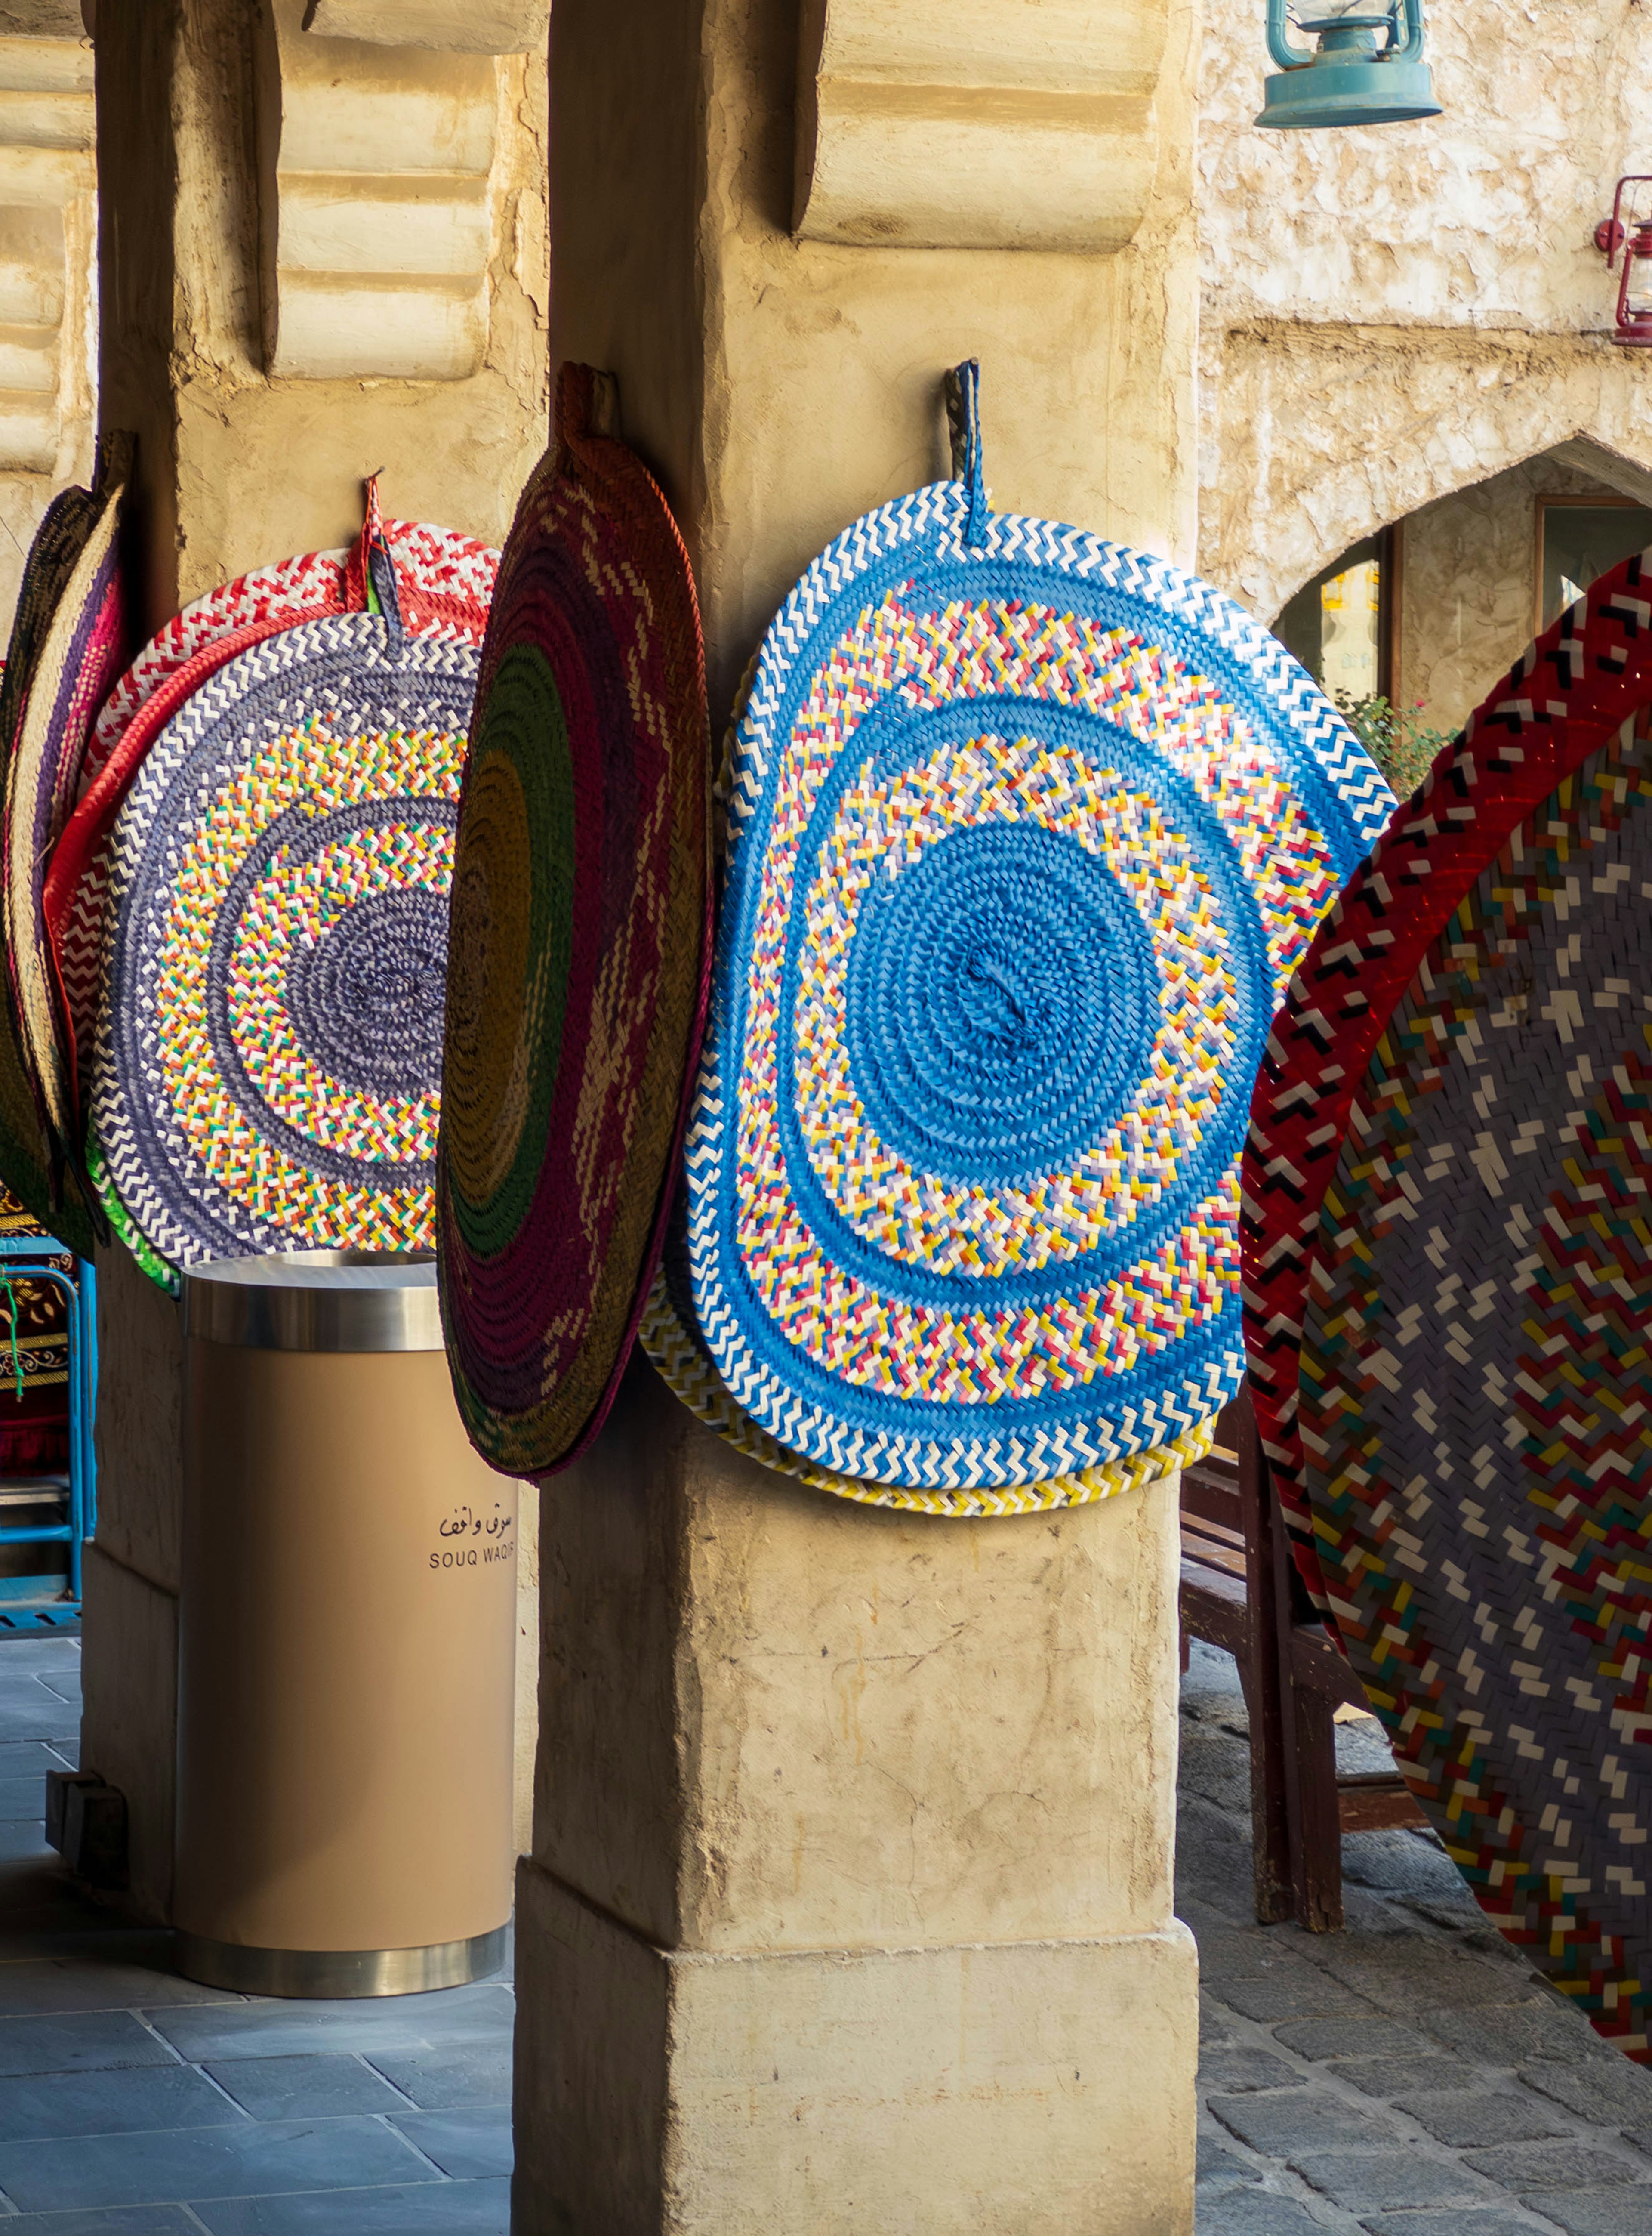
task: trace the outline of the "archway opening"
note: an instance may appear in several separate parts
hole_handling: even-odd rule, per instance
[[[1571,440],[1442,497],[1350,546],[1289,599],[1273,622],[1274,630],[1346,714],[1402,794],[1414,787],[1437,752],[1537,634],[1597,576],[1631,552],[1652,545],[1652,478],[1583,441]]]

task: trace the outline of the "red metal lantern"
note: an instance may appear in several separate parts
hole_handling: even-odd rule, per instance
[[[1596,227],[1596,246],[1607,256],[1609,270],[1614,267],[1621,252],[1622,260],[1613,340],[1621,345],[1652,347],[1652,209],[1640,217],[1633,214],[1636,198],[1631,193],[1626,204],[1626,191],[1643,185],[1652,187],[1652,174],[1631,174],[1618,180],[1611,216]]]

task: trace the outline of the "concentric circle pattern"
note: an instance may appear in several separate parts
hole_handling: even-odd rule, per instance
[[[62,991],[71,1070],[86,1073],[104,966],[102,947],[110,832],[120,806],[154,740],[191,694],[235,654],[303,621],[366,607],[359,551],[340,549],[297,556],[239,577],[187,607],[156,634],[116,683],[99,715],[82,766],[77,800],[49,867],[43,910]],[[390,521],[382,530],[395,565],[401,621],[410,635],[479,645],[484,632],[499,554],[469,537],[427,523]]]
[[[692,578],[668,507],[639,458],[595,424],[601,399],[591,369],[570,365],[558,377],[558,441],[526,489],[503,557],[486,646],[458,838],[443,1075],[438,1261],[450,1367],[459,1406],[477,1450],[505,1473],[543,1476],[567,1463],[596,1434],[623,1371],[658,1258],[706,993],[708,765],[703,654]]]
[[[98,1030],[94,1128],[113,1191],[153,1253],[172,1266],[254,1251],[330,1246],[398,1248],[430,1245],[449,894],[457,806],[478,660],[470,642],[403,635],[395,619],[356,613],[298,625],[245,651],[200,687],[166,725],[142,764],[112,834],[107,981]]]
[[[1414,967],[1356,1082],[1347,1137],[1320,1209],[1302,1332],[1299,1430],[1303,1477],[1325,1588],[1347,1651],[1415,1791],[1485,1909],[1560,1989],[1636,2059],[1652,2062],[1652,1907],[1648,1899],[1652,1806],[1652,1361],[1645,1341],[1652,1314],[1652,977],[1645,897],[1652,874],[1652,728],[1645,715],[1587,755],[1506,837]]]
[[[1249,1094],[1274,1005],[1345,877],[1385,822],[1393,801],[1373,763],[1288,654],[1217,592],[1164,563],[1050,523],[988,513],[977,487],[941,483],[862,519],[815,562],[769,632],[737,740],[729,805],[730,856],[711,1021],[689,1136],[689,1285],[698,1336],[729,1397],[781,1446],[835,1475],[906,1490],[1006,1490],[1059,1482],[1177,1443],[1239,1386],[1237,1167]]]

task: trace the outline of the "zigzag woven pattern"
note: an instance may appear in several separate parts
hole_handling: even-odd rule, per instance
[[[1328,1604],[1304,1491],[1296,1411],[1303,1307],[1322,1200],[1347,1131],[1350,1103],[1388,1016],[1462,895],[1529,813],[1652,695],[1652,557],[1622,562],[1546,631],[1483,703],[1348,884],[1296,974],[1268,1039],[1256,1084],[1243,1165],[1245,1333],[1258,1426],[1302,1575],[1322,1609]]]
[[[1325,1587],[1348,1653],[1413,1788],[1482,1904],[1504,1933],[1634,2058],[1652,2063],[1652,1008],[1646,925],[1652,890],[1652,742],[1645,714],[1584,758],[1511,833],[1453,910],[1383,1025],[1352,1104],[1347,1136],[1320,1212],[1302,1336],[1298,1437]]]
[[[856,1503],[950,1518],[997,1517],[1082,1505],[1143,1488],[1204,1458],[1214,1443],[1215,1415],[1165,1444],[1119,1462],[1026,1486],[993,1490],[941,1485],[928,1490],[889,1486],[807,1460],[758,1428],[729,1395],[693,1325],[681,1273],[667,1255],[648,1300],[639,1338],[661,1378],[695,1416],[734,1447],[765,1465],[819,1490]]]
[[[972,425],[963,480],[937,484],[859,520],[814,562],[768,632],[739,727],[726,798],[729,864],[706,1045],[687,1142],[687,1279],[695,1326],[728,1398],[777,1444],[835,1476],[914,1492],[1019,1490],[1118,1466],[1196,1431],[1239,1386],[1237,1174],[1245,1104],[1271,1011],[1343,878],[1383,824],[1393,801],[1376,767],[1285,649],[1208,584],[1074,529],[987,511]]]
[[[120,1207],[165,1264],[297,1247],[404,1248],[431,1244],[442,1012],[454,827],[478,656],[471,642],[404,635],[393,572],[381,545],[373,568],[384,616],[355,612],[287,629],[245,651],[196,691],[163,730],[144,762],[114,829],[108,981],[98,1025],[94,1131]]]

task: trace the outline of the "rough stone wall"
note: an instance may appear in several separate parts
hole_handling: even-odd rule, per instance
[[[1621,173],[1652,169],[1652,130],[1643,92],[1652,76],[1652,10],[1628,0],[1441,0],[1429,9],[1429,52],[1445,115],[1416,124],[1292,134],[1254,130],[1266,64],[1260,6],[1212,0],[1205,28],[1198,169],[1203,260],[1200,567],[1263,619],[1270,619],[1301,583],[1373,529],[1582,437],[1599,446],[1603,478],[1616,488],[1652,464],[1652,365],[1609,340],[1616,286],[1590,238]]]
[[[1617,494],[1598,477],[1549,455],[1514,466],[1423,508],[1405,522],[1396,700],[1402,705],[1422,701],[1426,723],[1446,731],[1455,730],[1532,639],[1537,607],[1535,510],[1537,498],[1564,496],[1610,497]]]

